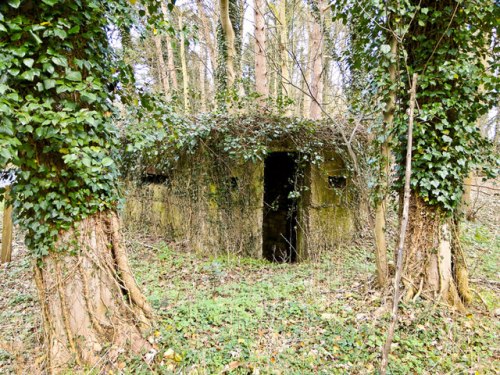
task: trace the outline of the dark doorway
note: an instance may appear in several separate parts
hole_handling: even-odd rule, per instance
[[[296,248],[297,242],[297,204],[296,199],[292,198],[290,193],[294,191],[294,183],[296,176],[296,165],[294,153],[278,152],[268,154],[264,164],[264,202],[263,225],[263,257],[271,261],[278,262],[295,262],[297,257],[297,252]]]

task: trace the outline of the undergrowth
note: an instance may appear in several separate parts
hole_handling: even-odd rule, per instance
[[[156,244],[156,251],[141,251],[141,244],[137,244],[133,262],[141,284],[159,315],[158,324],[150,338],[158,352],[153,362],[147,365],[139,359],[127,363],[125,373],[155,373],[217,374],[221,373],[248,374],[359,374],[375,372],[379,362],[380,348],[384,341],[389,315],[381,294],[372,288],[372,260],[368,259],[365,250],[345,248],[347,263],[330,260],[319,263],[280,265],[251,259],[219,258],[204,258],[195,254],[171,249],[166,244]],[[494,373],[498,365],[498,350],[495,346],[499,322],[481,314],[458,315],[424,302],[402,306],[400,327],[395,338],[389,368],[391,374]]]
[[[227,257],[205,257],[178,246],[139,238],[137,234],[128,234],[127,244],[134,272],[140,285],[154,308],[157,320],[148,337],[156,351],[149,353],[149,363],[142,357],[120,359],[108,373],[121,374],[364,374],[376,373],[388,323],[390,301],[373,287],[374,262],[369,246],[345,247],[337,249],[317,263],[275,264],[256,259]],[[462,243],[466,252],[475,302],[465,316],[421,300],[401,306],[401,320],[395,336],[389,367],[390,374],[497,374],[500,367],[499,332],[500,277],[498,268],[500,252],[499,220],[500,204],[495,196],[484,196],[476,221],[463,223]],[[38,300],[32,278],[31,264],[16,232],[13,262],[0,268],[0,373],[40,373],[39,365],[43,362],[42,334]],[[86,373],[101,373],[107,364],[102,363]]]

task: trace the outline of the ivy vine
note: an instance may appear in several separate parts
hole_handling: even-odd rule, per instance
[[[176,114],[172,108],[159,97],[148,98],[146,103],[154,103],[148,111],[137,111],[135,107],[130,107],[123,117],[122,126],[122,174],[136,179],[144,174],[147,169],[153,166],[157,172],[166,174],[184,154],[193,154],[203,147],[211,149],[215,157],[254,162],[263,159],[272,149],[282,145],[284,150],[290,149],[300,155],[300,162],[321,163],[324,150],[333,150],[341,156],[348,169],[351,163],[341,136],[327,121],[320,122],[297,118],[285,118],[279,115],[266,114],[232,115],[218,113],[201,115],[191,119]],[[360,134],[353,142],[353,146],[361,153],[366,144],[364,136]]]
[[[369,107],[375,113],[383,113],[388,96],[394,89],[397,94],[397,104],[393,129],[385,129],[380,118],[374,122],[372,131],[376,134],[371,165],[377,165],[382,162],[378,149],[381,143],[393,136],[392,149],[396,158],[395,189],[400,189],[405,154],[409,80],[413,73],[419,73],[419,83],[417,91],[417,111],[415,121],[411,187],[427,204],[438,208],[447,214],[453,213],[460,204],[464,179],[472,169],[482,168],[487,177],[496,176],[498,169],[498,161],[492,153],[491,142],[482,136],[477,126],[477,120],[496,104],[498,89],[498,47],[494,41],[499,9],[493,0],[484,0],[473,2],[456,0],[438,1],[384,1],[374,0],[362,3],[346,0],[336,3],[335,16],[344,21],[351,30],[350,46],[345,57],[352,71],[353,90],[351,98],[355,111],[366,111],[366,103],[371,103]],[[390,52],[389,39],[394,35],[399,43],[396,61]],[[391,81],[388,72],[389,65],[394,63],[398,66],[398,80]]]
[[[116,207],[118,196],[116,185],[118,173],[113,154],[118,137],[111,120],[113,116],[112,96],[107,83],[115,81],[120,68],[108,42],[107,28],[114,22],[111,18],[120,6],[127,7],[126,3],[95,0],[79,1],[43,0],[36,4],[30,0],[11,0],[0,3],[0,167],[15,166],[19,171],[12,193],[16,219],[26,231],[26,243],[36,257],[41,258],[54,249],[59,234],[84,218],[97,212]]]

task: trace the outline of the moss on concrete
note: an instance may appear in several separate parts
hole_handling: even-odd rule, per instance
[[[209,254],[232,254],[262,258],[263,192],[264,165],[263,161],[249,162],[239,162],[217,159],[201,153],[182,159],[171,171],[168,184],[143,184],[129,183],[124,215],[125,223],[130,229],[145,231],[176,241],[188,241],[197,251]],[[313,259],[330,250],[338,243],[351,240],[354,230],[353,196],[349,188],[350,180],[342,160],[333,152],[324,155],[325,161],[318,165],[307,164],[304,168],[298,211],[298,260]],[[328,179],[333,176],[346,176],[345,187],[332,187]]]

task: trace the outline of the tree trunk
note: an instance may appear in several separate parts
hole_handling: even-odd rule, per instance
[[[260,103],[262,106],[269,95],[269,89],[267,79],[266,47],[266,37],[264,13],[264,0],[255,0],[255,69],[256,91],[261,96]]]
[[[150,345],[142,336],[141,331],[148,326],[148,321],[152,314],[151,308],[137,286],[128,265],[128,261],[122,242],[117,214],[113,212],[95,214],[78,223],[77,228],[61,233],[55,249],[64,250],[52,252],[35,265],[35,278],[43,314],[45,341],[48,349],[47,368],[50,373],[59,373],[70,365],[91,366],[105,365],[116,360],[118,355],[124,351],[139,354],[149,349]]]
[[[323,0],[318,0],[317,3],[318,8],[317,15],[312,17],[313,21],[312,30],[310,40],[311,68],[310,90],[311,92],[310,117],[312,119],[320,119],[321,115],[322,95],[323,91],[321,78],[323,71],[323,37],[322,33],[323,5]]]
[[[189,110],[189,100],[188,93],[189,77],[188,75],[187,64],[185,46],[185,42],[183,28],[183,16],[180,11],[178,14],[178,20],[180,36],[180,53],[182,73],[183,93],[183,101],[184,111],[187,113]]]
[[[299,103],[301,104],[296,106],[297,117],[304,116],[302,117],[307,117],[308,109],[306,112],[305,108],[309,108],[309,104],[306,103],[306,98],[308,98],[307,91],[307,81],[305,76],[306,72],[306,68],[304,64],[302,68],[301,89],[299,95],[299,100],[302,99]]]
[[[495,123],[494,129],[493,142],[496,151],[497,150],[499,149],[500,137],[500,99],[497,104],[496,110]]]
[[[374,231],[376,248],[375,251],[375,256],[377,272],[377,280],[380,287],[387,285],[388,279],[387,251],[386,230],[386,214],[388,202],[388,193],[390,182],[391,157],[390,140],[388,136],[381,145],[380,151],[382,159],[379,168],[380,168],[378,185],[379,195],[375,210],[375,224]],[[383,125],[382,134],[390,134],[393,126],[396,97],[396,92],[393,88],[388,95],[385,110],[383,114]],[[396,37],[392,35],[390,41],[392,61],[389,67],[389,73],[390,83],[395,85],[397,77],[397,69],[396,62],[398,45]]]
[[[206,57],[207,51],[205,50],[204,52],[205,56],[204,60],[202,56],[203,51],[200,51],[199,58],[199,76],[200,98],[200,111],[203,113],[207,111],[206,102],[207,102],[206,97],[206,89],[205,85],[206,77],[206,65],[207,61]]]
[[[463,304],[470,302],[470,292],[468,288],[467,270],[465,265],[464,258],[458,240],[457,223],[451,219],[444,216],[440,211],[425,204],[425,202],[414,193],[411,198],[408,231],[408,243],[404,258],[402,279],[406,289],[405,300],[409,300],[420,294],[434,300],[441,300],[461,310],[465,309]]]
[[[217,64],[216,48],[215,48],[207,18],[207,16],[203,7],[203,0],[196,0],[197,7],[202,27],[203,34],[205,41],[206,47],[209,54],[212,71],[215,71]]]
[[[281,96],[284,97],[289,95],[290,80],[290,76],[288,60],[288,25],[286,16],[287,8],[287,0],[280,0],[279,2],[277,19],[278,18],[279,47],[280,65],[280,78],[281,83],[280,87],[281,91]]]
[[[311,44],[312,28],[311,30],[310,22],[307,22],[307,33],[309,37],[309,42],[307,50],[306,48],[306,53],[302,70],[303,70],[303,92],[302,115],[305,118],[309,118],[310,113],[311,99],[311,89],[310,85],[311,71],[310,59],[311,53],[310,48],[312,47]],[[310,15],[308,15],[308,19],[310,19]]]
[[[277,90],[278,82],[278,75],[275,69],[273,69],[270,75],[270,91],[272,87],[272,96],[274,98],[276,98],[278,94],[278,88]],[[271,85],[272,82],[272,86]]]
[[[168,70],[172,83],[172,87],[175,92],[179,91],[178,90],[178,83],[176,69],[174,59],[174,55],[171,40],[169,35],[167,31],[165,38],[165,40],[167,47],[167,58]],[[163,15],[163,18],[166,23],[169,23],[168,12],[167,8],[164,2],[161,2],[161,7]]]
[[[221,24],[224,36],[224,40],[226,47],[227,52],[226,63],[226,88],[230,89],[234,88],[235,78],[235,61],[236,57],[235,42],[235,33],[231,21],[229,13],[229,0],[220,0],[220,14]]]
[[[160,35],[154,35],[155,50],[156,50],[158,65],[160,82],[162,86],[163,91],[166,98],[169,99],[169,94],[170,90],[166,67],[163,55],[161,39]]]
[[[460,207],[461,212],[464,216],[466,220],[473,220],[473,217],[471,203],[471,186],[473,182],[474,174],[472,170],[464,180],[463,187],[463,192]]]

